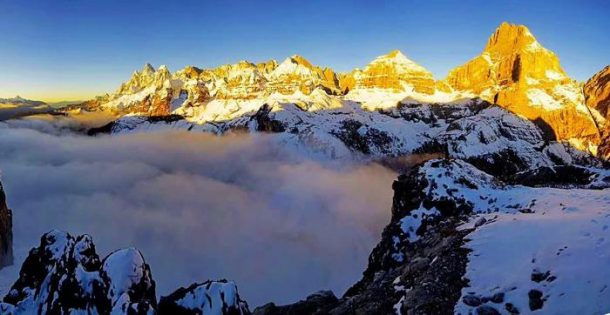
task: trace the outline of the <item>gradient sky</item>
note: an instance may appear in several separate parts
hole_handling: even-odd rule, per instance
[[[156,66],[166,64],[172,72],[187,65],[211,67],[244,59],[257,62],[273,58],[280,60],[297,52],[315,64],[333,67],[336,71],[348,71],[355,67],[362,67],[375,57],[398,48],[410,58],[432,71],[437,78],[443,78],[450,69],[472,58],[481,52],[489,36],[502,21],[527,25],[542,44],[556,53],[570,77],[583,81],[610,63],[610,1],[473,1],[166,1],[96,1],[88,0],[58,1],[0,0],[0,97],[20,96],[51,101],[86,98],[113,91],[137,69],[149,62]]]

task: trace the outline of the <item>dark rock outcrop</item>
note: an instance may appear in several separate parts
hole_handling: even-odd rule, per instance
[[[213,314],[242,315],[250,314],[247,303],[241,300],[236,287],[235,283],[225,280],[207,281],[203,283],[195,283],[187,288],[180,288],[167,296],[161,297],[158,307],[158,314],[186,315]]]
[[[43,235],[39,246],[32,249],[21,267],[20,275],[0,304],[0,314],[70,314],[74,313],[95,314],[249,314],[248,305],[239,298],[235,283],[224,281],[209,281],[202,284],[194,284],[187,289],[182,288],[166,297],[162,297],[158,308],[155,290],[155,285],[150,268],[139,251],[133,247],[116,251],[101,259],[96,252],[94,243],[89,235],[73,236],[64,232],[55,230]]]
[[[7,206],[6,202],[6,198],[2,184],[0,182],[0,269],[5,266],[13,264],[13,253],[12,242],[13,238],[12,233],[12,212]]]
[[[320,291],[309,296],[304,300],[291,304],[283,306],[278,306],[273,303],[269,303],[255,309],[253,313],[255,315],[290,315],[307,314],[318,315],[327,314],[335,307],[339,304],[339,301],[332,291]]]

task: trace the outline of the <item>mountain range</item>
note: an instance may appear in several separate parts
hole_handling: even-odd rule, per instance
[[[265,105],[294,103],[302,110],[312,112],[340,108],[347,102],[358,102],[362,108],[370,111],[392,109],[400,103],[413,102],[428,104],[449,103],[478,98],[500,106],[539,125],[550,138],[568,142],[575,147],[606,158],[609,153],[606,123],[608,111],[608,66],[584,84],[568,77],[555,54],[542,46],[525,26],[503,23],[492,34],[480,55],[450,71],[446,79],[438,80],[426,69],[396,50],[375,59],[363,69],[356,69],[348,73],[338,73],[331,69],[314,65],[301,56],[294,55],[279,63],[274,60],[257,64],[245,61],[210,69],[201,69],[191,65],[172,74],[165,65],[156,69],[148,63],[114,92],[68,108],[112,112],[118,116],[131,115],[154,117],[180,115],[190,122],[199,124],[226,121],[255,112]]]
[[[569,79],[554,53],[543,47],[525,26],[503,23],[491,36],[480,55],[451,71],[442,81],[397,50],[377,58],[364,68],[342,73],[314,65],[297,54],[279,63],[273,60],[257,64],[244,61],[207,70],[190,66],[172,74],[166,67],[145,66],[111,94],[61,109],[68,114],[103,111],[115,115],[116,121],[88,131],[91,136],[106,132],[112,135],[173,130],[222,134],[233,132],[270,133],[279,144],[296,146],[303,154],[318,154],[337,160],[352,158],[383,163],[402,172],[394,182],[391,216],[361,278],[340,297],[329,291],[319,291],[293,304],[251,307],[239,296],[235,282],[225,280],[197,282],[158,299],[152,274],[143,254],[134,248],[122,249],[100,258],[90,235],[75,236],[56,230],[44,234],[22,265],[20,274],[0,303],[0,312],[10,314],[51,313],[150,314],[486,314],[603,314],[610,306],[608,255],[610,248],[607,233],[610,222],[610,124],[610,65],[584,83]],[[0,237],[6,244],[0,252],[10,263],[11,213],[0,188]],[[420,164],[403,168],[392,159],[411,154],[426,156]]]

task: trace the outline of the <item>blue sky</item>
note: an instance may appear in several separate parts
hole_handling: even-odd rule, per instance
[[[188,65],[211,67],[244,59],[256,62],[271,59],[281,60],[292,54],[301,54],[315,64],[330,66],[341,72],[364,66],[375,57],[399,48],[410,58],[432,71],[437,78],[443,78],[450,69],[472,58],[481,52],[489,36],[502,21],[527,25],[540,42],[559,56],[567,73],[575,79],[584,80],[610,63],[610,21],[607,17],[610,7],[610,1],[474,1],[166,1],[86,1],[10,1],[0,0],[0,97],[20,95],[25,97],[48,100],[86,98],[114,90],[147,61],[155,65],[165,64],[173,71]]]

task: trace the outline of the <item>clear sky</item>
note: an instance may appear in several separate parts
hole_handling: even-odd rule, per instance
[[[156,66],[166,64],[172,72],[187,65],[211,67],[244,59],[255,62],[271,59],[281,60],[293,54],[301,54],[315,64],[332,67],[338,71],[348,71],[355,67],[362,67],[375,57],[398,48],[410,58],[432,71],[437,78],[443,78],[450,69],[472,58],[481,52],[489,36],[502,21],[527,25],[540,42],[559,56],[567,73],[575,79],[584,80],[610,63],[610,1],[494,1],[490,0],[438,1],[200,1],[79,0],[63,1],[0,0],[0,97],[20,96],[51,101],[70,99],[84,99],[115,90],[135,70],[149,62]]]

